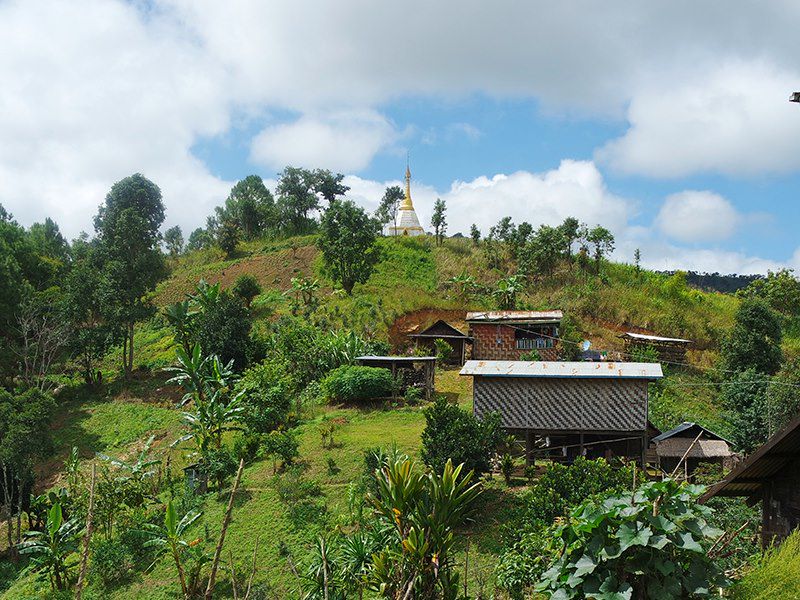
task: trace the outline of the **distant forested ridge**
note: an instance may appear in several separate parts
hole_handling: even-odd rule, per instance
[[[746,287],[754,281],[764,277],[761,275],[748,275],[711,273],[703,273],[692,271],[686,271],[686,282],[693,287],[708,291],[715,291],[723,293],[734,293]],[[659,273],[670,276],[674,275],[677,271],[656,271]]]

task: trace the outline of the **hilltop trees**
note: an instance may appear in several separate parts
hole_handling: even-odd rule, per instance
[[[369,276],[378,257],[377,249],[375,243],[380,224],[362,209],[349,200],[335,200],[321,217],[318,245],[321,250],[324,264],[333,279],[340,284],[347,294],[351,294],[355,284],[364,282]]]
[[[600,274],[600,266],[602,258],[613,252],[615,245],[615,239],[612,233],[604,227],[598,225],[587,232],[586,241],[593,245],[593,253],[595,261],[595,267],[596,273]]]
[[[404,191],[398,186],[387,187],[376,212],[376,217],[383,227],[391,221],[396,229],[397,224],[397,216],[400,204],[404,197]]]
[[[161,237],[159,229],[165,217],[161,191],[154,183],[137,173],[114,184],[95,218],[95,228],[103,257],[104,271],[113,292],[108,297],[106,318],[117,325],[122,332],[123,348],[123,366],[126,379],[133,370],[134,338],[134,323],[153,313],[153,307],[145,297],[165,275],[165,265],[158,247]]]
[[[240,231],[244,239],[251,240],[263,234],[266,230],[277,228],[277,212],[273,196],[264,184],[262,178],[256,175],[249,175],[235,184],[231,190],[224,206],[216,208],[216,220],[221,224],[228,222],[235,224]]]
[[[331,203],[350,189],[342,183],[343,175],[320,169],[312,170],[287,166],[279,176],[277,185],[278,205],[282,226],[288,232],[294,234],[308,233],[314,229],[314,221],[308,216],[311,212],[320,209],[320,197]]]
[[[173,226],[166,230],[164,234],[164,242],[169,254],[174,257],[179,255],[183,252],[184,246],[184,239],[180,226]]]
[[[446,217],[446,206],[445,202],[439,198],[435,202],[431,221],[431,225],[434,227],[435,237],[437,245],[441,246],[447,226]]]

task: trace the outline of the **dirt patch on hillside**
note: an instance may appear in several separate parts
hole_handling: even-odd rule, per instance
[[[197,283],[201,278],[212,284],[220,283],[223,289],[231,287],[239,276],[246,274],[254,276],[264,290],[277,289],[284,291],[290,288],[290,282],[293,277],[311,276],[313,272],[313,263],[319,251],[313,245],[293,249],[287,249],[272,253],[244,258],[222,269],[217,266],[211,265],[206,269],[195,271],[191,275],[175,276],[160,290],[155,299],[156,305],[163,306],[184,299],[186,295],[194,290]]]
[[[398,350],[407,347],[409,343],[408,335],[412,333],[418,333],[441,319],[466,334],[468,329],[465,321],[466,311],[458,309],[421,309],[400,315],[389,328],[389,342],[394,350]]]

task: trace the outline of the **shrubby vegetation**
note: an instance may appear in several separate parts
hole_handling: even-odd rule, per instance
[[[325,396],[329,401],[344,402],[357,402],[374,399],[385,398],[391,396],[395,387],[390,370],[380,368],[360,366],[343,365],[330,372],[322,381],[322,389]]]
[[[441,470],[449,460],[456,461],[470,471],[480,474],[490,471],[490,460],[500,442],[501,434],[499,415],[489,415],[482,421],[455,405],[449,404],[445,398],[440,396],[425,411],[426,426],[422,434],[422,457],[424,462],[436,471]]]

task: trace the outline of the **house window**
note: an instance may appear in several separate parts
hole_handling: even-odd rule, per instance
[[[545,349],[554,347],[558,333],[557,327],[553,325],[529,325],[525,326],[515,326],[515,343],[516,349],[523,350]]]

